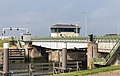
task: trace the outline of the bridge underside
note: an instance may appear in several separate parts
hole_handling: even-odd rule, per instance
[[[33,45],[34,49],[36,48],[38,52],[36,52],[40,54],[34,54],[37,55],[42,55],[40,56],[38,57],[43,59],[43,61],[52,62],[62,62],[62,49],[53,49],[40,46],[37,46]],[[82,61],[83,63],[81,64],[86,65],[84,67],[86,70],[87,62],[87,53],[86,55],[87,51],[87,48],[75,48],[71,49],[67,49],[67,61]]]

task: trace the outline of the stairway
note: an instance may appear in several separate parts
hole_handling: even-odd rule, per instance
[[[19,49],[23,48],[22,43],[22,41],[18,38],[10,38],[9,41],[15,44],[16,44]]]
[[[115,59],[117,54],[120,49],[120,39],[114,46],[108,55],[104,58],[93,58],[93,63],[97,65],[111,65],[114,60]]]
[[[22,45],[21,41],[18,39],[17,38],[18,48],[23,48]]]

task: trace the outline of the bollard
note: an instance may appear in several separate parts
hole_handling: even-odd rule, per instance
[[[53,62],[53,74],[55,74],[55,62]]]
[[[9,76],[9,43],[4,43],[3,46],[4,50],[3,61],[3,68],[4,76]]]
[[[62,49],[62,68],[65,69],[66,69],[67,65],[67,43],[65,41]]]

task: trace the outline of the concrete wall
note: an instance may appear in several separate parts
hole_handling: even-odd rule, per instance
[[[105,52],[109,53],[116,43],[117,42],[99,42],[98,45],[98,52]]]
[[[85,60],[86,58],[86,52],[82,52],[69,50],[67,52],[67,59],[68,61],[75,60],[73,61],[81,60]],[[49,57],[49,61],[53,61],[57,62],[58,61],[62,62],[62,51],[60,50],[49,50],[48,53]]]
[[[33,48],[29,54],[30,58],[37,58],[42,57],[41,50],[38,49],[34,47]]]
[[[99,56],[98,49],[98,44],[93,42],[89,42],[88,44],[87,57],[87,68],[89,69],[93,69],[94,68],[93,59],[93,58],[97,58]]]
[[[61,59],[61,54],[62,52],[58,50],[55,51],[54,49],[54,51],[50,50],[46,52],[48,52],[48,60],[51,61],[57,61],[55,62],[59,61],[63,61]]]

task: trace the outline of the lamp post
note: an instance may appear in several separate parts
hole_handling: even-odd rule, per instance
[[[118,24],[118,37],[119,35],[119,28],[120,28]]]
[[[78,24],[76,24],[76,38],[78,35]]]
[[[75,37],[78,37],[79,35],[79,22],[75,22]]]
[[[79,12],[84,14],[84,19],[85,31],[85,36],[87,36],[87,16],[86,12],[83,11]]]

